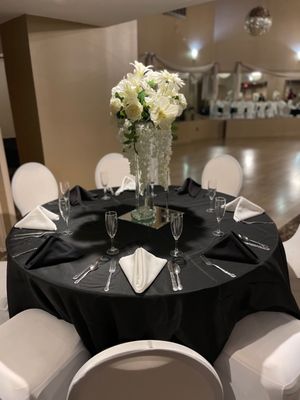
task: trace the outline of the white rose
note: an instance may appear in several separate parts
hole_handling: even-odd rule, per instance
[[[128,119],[132,121],[136,121],[140,119],[143,110],[143,106],[137,101],[135,102],[130,102],[125,105],[124,108],[125,111]]]
[[[122,106],[122,103],[120,99],[115,97],[113,97],[112,99],[111,97],[110,103],[110,107],[111,111],[113,114],[117,114],[120,110]]]

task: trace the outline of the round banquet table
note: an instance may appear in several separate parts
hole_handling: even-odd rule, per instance
[[[28,308],[40,308],[75,325],[78,332],[87,348],[94,354],[119,343],[142,339],[157,339],[177,342],[194,349],[211,362],[215,360],[228,338],[236,322],[248,314],[262,310],[285,312],[299,318],[300,313],[290,290],[285,253],[275,224],[244,224],[233,221],[233,212],[226,212],[222,222],[222,229],[226,232],[234,231],[268,244],[272,250],[266,251],[255,247],[251,248],[259,259],[259,263],[251,264],[221,260],[214,260],[222,267],[236,274],[237,278],[232,278],[212,266],[207,266],[200,260],[199,253],[213,245],[217,240],[211,235],[216,226],[215,215],[206,212],[209,202],[206,191],[202,190],[195,199],[188,194],[180,194],[172,187],[169,193],[169,208],[184,211],[184,229],[178,245],[185,255],[181,267],[182,291],[173,293],[168,268],[164,267],[149,288],[141,294],[135,293],[119,265],[112,278],[110,292],[104,292],[110,262],[103,263],[98,270],[92,272],[76,286],[71,278],[107,250],[109,243],[105,228],[104,213],[108,210],[116,210],[119,216],[134,208],[134,192],[126,192],[107,201],[101,200],[102,191],[93,191],[99,198],[72,207],[70,225],[73,232],[71,237],[62,237],[81,249],[83,256],[73,261],[29,270],[23,267],[31,254],[26,254],[13,258],[15,254],[40,245],[45,238],[31,238],[15,241],[14,236],[21,230],[13,228],[7,239],[8,264],[7,281],[9,311],[10,317]],[[170,259],[169,252],[175,246],[169,224],[157,229],[119,219],[116,241],[121,251],[119,256],[130,254],[137,246],[142,246],[156,256]],[[165,206],[165,193],[156,187],[155,204]],[[58,213],[57,200],[44,206],[52,211]],[[270,218],[264,214],[251,219],[269,222]],[[61,219],[57,222],[58,232],[64,229]]]

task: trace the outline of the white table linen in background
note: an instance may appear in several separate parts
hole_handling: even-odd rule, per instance
[[[242,196],[240,196],[228,203],[227,203],[226,207],[226,211],[229,211],[234,212],[233,219],[238,222],[252,217],[260,215],[264,213],[264,209],[247,199]]]
[[[115,195],[117,196],[123,192],[127,190],[131,190],[131,191],[136,189],[136,185],[135,178],[130,176],[125,176],[122,181],[122,183],[120,187],[116,190]]]
[[[45,230],[56,231],[57,227],[53,221],[59,220],[59,216],[56,214],[48,210],[41,206],[37,206],[18,222],[15,224],[15,228],[24,229],[22,228],[31,229],[40,229]]]

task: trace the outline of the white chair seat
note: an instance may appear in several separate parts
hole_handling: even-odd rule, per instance
[[[89,360],[78,372],[71,383],[67,400],[96,400],[100,399],[111,400],[122,399],[127,400],[151,400],[164,398],[175,400],[192,400],[196,399],[215,400],[223,400],[223,392],[221,383],[213,367],[200,355],[187,347],[173,343],[153,340],[145,340],[141,341],[131,342],[115,346],[100,353]]]
[[[0,326],[0,398],[4,400],[21,400],[25,399],[46,400],[65,400],[69,384],[77,371],[90,357],[88,352],[83,345],[73,325],[58,319],[42,310],[34,309],[29,309],[15,316]]]
[[[121,186],[123,178],[126,176],[130,176],[130,168],[128,159],[124,157],[121,153],[109,153],[101,158],[98,163],[95,170],[95,180],[96,188],[99,189],[103,188],[101,180],[101,171],[106,171],[108,178],[108,187],[116,187]]]
[[[0,261],[0,325],[9,319],[8,309],[7,296],[6,282],[7,268],[7,262],[5,261]]]
[[[288,264],[289,274],[290,283],[292,292],[299,307],[300,307],[300,226],[298,226],[297,230],[293,236],[288,240],[283,243],[285,251]]]
[[[203,169],[201,183],[203,188],[206,189],[208,188],[208,181],[213,178],[217,181],[217,191],[228,194],[234,196],[238,196],[240,192],[242,186],[243,178],[243,172],[241,167],[239,163],[235,158],[228,154],[224,154],[214,158],[208,161]]]
[[[18,168],[13,177],[11,185],[12,187],[12,195],[16,206],[19,210],[22,216],[33,209],[37,206],[46,203],[55,199],[58,197],[58,189],[56,180],[51,171],[42,164],[34,162],[30,162],[22,165]]]
[[[299,359],[300,349],[300,321],[287,314],[272,312],[259,312],[247,316],[237,323],[229,339],[214,365],[222,381],[226,400],[279,400],[284,399],[295,400],[300,398],[300,363]]]

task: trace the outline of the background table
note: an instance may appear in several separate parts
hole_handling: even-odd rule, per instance
[[[134,207],[134,196],[133,192],[126,192],[108,201],[97,199],[72,208],[70,225],[74,233],[69,240],[82,249],[84,257],[73,262],[30,270],[23,269],[29,254],[15,258],[11,258],[16,253],[39,245],[44,239],[13,240],[16,229],[12,230],[7,240],[8,258],[8,298],[10,317],[28,308],[41,308],[74,324],[83,341],[92,354],[119,343],[141,339],[159,339],[181,343],[197,351],[212,363],[218,355],[237,321],[249,313],[265,310],[287,312],[299,318],[299,310],[290,291],[285,254],[275,224],[246,225],[234,222],[232,213],[227,212],[222,222],[222,229],[227,232],[233,230],[266,243],[271,247],[271,252],[251,247],[260,259],[259,264],[218,261],[219,265],[236,274],[237,278],[233,279],[213,267],[206,266],[199,260],[199,253],[214,243],[212,232],[216,227],[215,215],[206,213],[209,201],[204,190],[195,199],[187,195],[179,195],[173,188],[169,196],[169,207],[184,211],[184,229],[178,245],[185,254],[185,260],[182,268],[181,277],[184,288],[182,292],[173,292],[168,271],[165,267],[146,292],[136,295],[119,266],[113,276],[109,293],[103,291],[108,275],[109,263],[104,264],[97,270],[91,273],[78,285],[74,285],[71,277],[92,262],[107,249],[109,242],[105,229],[104,214],[106,210],[116,210],[119,216]],[[121,250],[120,256],[130,253],[138,246],[142,246],[157,256],[167,258],[174,245],[169,224],[157,230],[141,225],[119,220],[117,243]],[[165,205],[164,194],[161,190],[155,200],[158,205]],[[51,211],[58,212],[57,201],[46,205]],[[254,220],[270,221],[267,215],[261,215]],[[63,223],[59,221],[57,230],[63,230]]]

